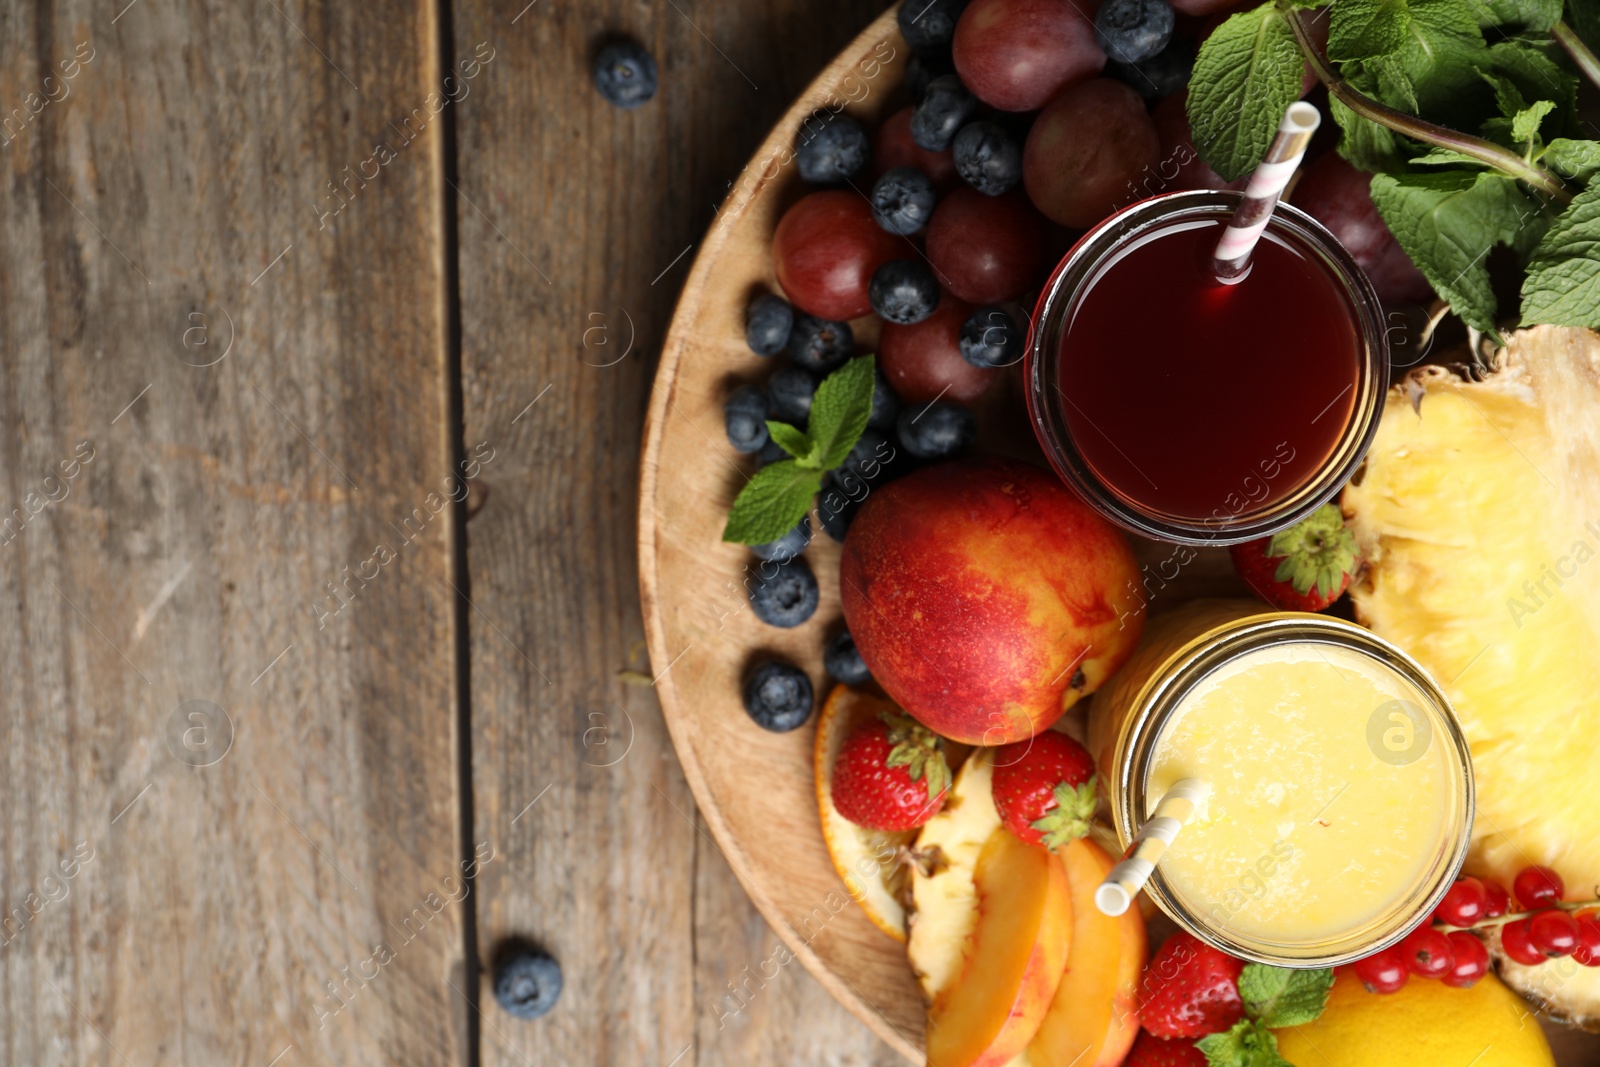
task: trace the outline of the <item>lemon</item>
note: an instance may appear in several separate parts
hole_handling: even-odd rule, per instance
[[[1412,978],[1400,992],[1386,995],[1368,993],[1354,975],[1345,971],[1336,979],[1325,1012],[1311,1024],[1276,1031],[1281,1056],[1297,1067],[1476,1067],[1553,1067],[1554,1061],[1548,1044],[1530,1005],[1490,973],[1468,989],[1454,989],[1438,981]]]

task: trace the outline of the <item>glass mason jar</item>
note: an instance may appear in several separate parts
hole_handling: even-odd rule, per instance
[[[1301,268],[1300,285],[1314,287],[1339,321],[1346,315],[1353,338],[1353,393],[1342,428],[1331,422],[1314,428],[1318,447],[1329,446],[1325,457],[1304,453],[1295,468],[1294,444],[1286,439],[1278,449],[1254,449],[1246,456],[1207,452],[1223,446],[1195,428],[1208,416],[1223,421],[1262,418],[1264,406],[1211,401],[1193,418],[1139,418],[1137,433],[1155,435],[1168,456],[1201,463],[1227,476],[1203,512],[1175,510],[1138,496],[1145,487],[1130,473],[1120,487],[1099,472],[1073,435],[1064,368],[1074,354],[1072,331],[1088,297],[1113,266],[1157,239],[1192,229],[1220,232],[1242,196],[1234,191],[1181,191],[1144,200],[1108,218],[1083,236],[1054,271],[1035,310],[1025,365],[1027,402],[1035,434],[1056,473],[1102,516],[1133,533],[1177,543],[1225,545],[1265,536],[1298,522],[1331,498],[1357,469],[1376,429],[1388,384],[1389,354],[1382,308],[1369,279],[1333,235],[1303,211],[1280,202],[1261,240]],[[1129,361],[1130,389],[1148,384],[1137,375],[1151,360],[1151,325],[1174,311],[1174,294],[1154,283],[1141,307],[1115,320],[1126,323],[1113,350],[1097,346],[1092,358]],[[1218,375],[1246,374],[1227,352],[1250,346],[1282,374],[1287,395],[1298,357],[1319,326],[1307,321],[1299,337],[1261,329],[1228,335],[1222,354],[1211,357]],[[1269,306],[1297,314],[1294,283],[1269,266],[1244,279],[1282,295]],[[1309,414],[1294,425],[1310,429],[1318,416]],[[1093,411],[1079,414],[1079,423],[1107,416]],[[1238,383],[1218,382],[1224,395]],[[1088,342],[1078,344],[1089,359]]]
[[[1113,695],[1107,729],[1115,732],[1107,783],[1116,832],[1126,848],[1175,778],[1198,777],[1213,784],[1212,796],[1177,836],[1144,889],[1162,910],[1196,937],[1234,956],[1275,966],[1308,968],[1341,965],[1396,943],[1434,910],[1459,873],[1469,846],[1475,791],[1467,742],[1445,695],[1417,663],[1369,631],[1341,620],[1302,613],[1254,614],[1215,626],[1215,609],[1192,616],[1204,630],[1163,660],[1151,659]]]

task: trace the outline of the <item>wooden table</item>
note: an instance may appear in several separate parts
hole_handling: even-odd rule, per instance
[[[406,5],[71,0],[0,8],[0,508],[0,907],[0,1063],[78,1065],[525,1064],[893,1064],[896,1058],[794,966],[761,975],[775,944],[698,820],[653,699],[637,603],[633,509],[640,427],[659,345],[695,246],[762,133],[823,63],[882,9],[877,0],[669,0],[659,5],[512,0]],[[563,962],[567,989],[552,1014],[517,1022],[495,1006],[481,967],[507,937],[539,941]],[[588,78],[592,52],[613,32],[647,43],[663,69],[659,98],[633,113],[605,105]]]

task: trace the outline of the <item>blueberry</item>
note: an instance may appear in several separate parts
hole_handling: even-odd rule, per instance
[[[630,109],[639,107],[654,97],[658,87],[658,72],[654,59],[642,46],[632,41],[618,41],[603,47],[595,60],[594,77],[596,87],[606,100],[619,108]]]
[[[917,145],[928,151],[941,152],[949,149],[956,134],[977,108],[977,100],[964,86],[956,75],[948,74],[932,79],[921,102],[914,109],[910,124],[911,137]]]
[[[817,498],[816,509],[821,527],[835,542],[842,542],[861,505],[861,498],[853,498],[842,490],[834,479],[837,472],[832,472],[825,478],[823,488]]]
[[[906,84],[913,103],[920,103],[924,97],[928,86],[932,79],[942,75],[954,73],[953,63],[947,54],[919,54],[913,54],[906,67],[905,74]]]
[[[819,588],[813,572],[802,556],[784,561],[766,561],[755,569],[748,579],[749,599],[757,617],[767,624],[782,628],[792,628],[806,622],[816,610],[819,600]]]
[[[843,482],[848,474],[858,477],[870,484],[881,480],[889,463],[895,458],[895,451],[884,434],[869,428],[862,433],[835,473],[836,479]]]
[[[998,123],[987,121],[977,121],[964,126],[957,134],[952,144],[953,159],[958,173],[964,181],[978,191],[990,196],[998,196],[1015,186],[1021,179],[1021,150],[1017,141]]]
[[[776,732],[788,732],[802,725],[810,716],[813,705],[812,683],[805,672],[791,664],[778,661],[766,661],[757,665],[746,678],[742,692],[744,707],[753,720],[762,728]]]
[[[778,539],[763,544],[749,546],[751,551],[763,561],[785,561],[799,556],[806,549],[812,537],[812,529],[808,515],[802,517],[795,527]]]
[[[1096,35],[1101,48],[1112,61],[1128,64],[1139,63],[1154,57],[1166,47],[1173,31],[1175,19],[1172,7],[1164,0],[1104,0],[1095,16]]]
[[[842,630],[829,642],[824,651],[824,666],[828,674],[840,682],[849,685],[863,685],[871,681],[872,677],[857,648],[852,636],[848,630]]]
[[[1011,313],[1003,305],[986,305],[975,310],[965,321],[961,330],[958,343],[961,354],[970,364],[982,368],[996,368],[1011,365],[1021,358],[1026,340],[1026,330],[1017,323]]]
[[[901,405],[898,397],[894,392],[881,370],[876,370],[871,410],[867,424],[870,429],[888,432],[893,430]]]
[[[908,408],[901,413],[897,426],[898,439],[908,452],[919,458],[939,458],[956,453],[971,444],[976,434],[976,421],[971,411],[961,405],[948,402],[934,402],[919,408]]]
[[[931,315],[939,303],[940,291],[938,281],[931,267],[922,259],[903,259],[886,262],[874,272],[869,284],[869,297],[873,310],[887,321],[903,325],[918,323]]]
[[[886,171],[873,186],[870,196],[874,219],[881,228],[898,235],[909,235],[925,227],[933,212],[937,197],[933,182],[924,172],[912,166],[900,166]]]
[[[1147,102],[1153,102],[1185,88],[1189,82],[1195,60],[1195,47],[1185,38],[1173,37],[1164,49],[1153,57],[1138,63],[1128,64],[1112,61],[1107,64],[1106,73],[1134,88]]]
[[[502,950],[494,966],[494,995],[501,1007],[513,1016],[522,1019],[536,1019],[548,1013],[558,1000],[563,988],[563,978],[559,963],[549,955],[530,946],[516,945]]]
[[[802,312],[796,315],[787,350],[792,361],[800,367],[818,374],[825,373],[843,364],[853,354],[853,333],[848,323],[821,319]]]
[[[897,20],[902,36],[916,53],[934,54],[950,49],[956,25],[963,10],[967,5],[967,0],[904,0],[897,14]]]
[[[769,434],[765,424],[768,416],[768,407],[765,395],[756,387],[747,385],[736,389],[724,403],[725,428],[729,442],[738,451],[747,453],[759,450],[767,442]]]
[[[769,437],[757,454],[758,469],[771,463],[792,458],[785,450]]]
[[[788,341],[793,323],[793,310],[787,301],[775,294],[764,294],[753,300],[746,310],[746,339],[748,347],[758,355],[771,356],[783,351]]]
[[[797,136],[796,161],[800,175],[805,181],[825,185],[838,185],[854,177],[865,168],[870,152],[869,138],[860,123],[846,115],[828,112],[816,112],[805,120]]]
[[[767,394],[771,418],[803,428],[807,421],[818,380],[814,375],[800,367],[791,365],[779,368],[768,381]]]

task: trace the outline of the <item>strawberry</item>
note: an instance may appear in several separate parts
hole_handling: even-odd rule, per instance
[[[1122,1067],[1207,1067],[1207,1057],[1195,1045],[1193,1041],[1185,1039],[1165,1039],[1156,1037],[1146,1030],[1139,1034]]]
[[[1155,1036],[1165,1038],[1194,1038],[1228,1030],[1243,1017],[1243,1008],[1237,985],[1244,963],[1208,945],[1184,931],[1171,935],[1145,969],[1140,989],[1139,1014],[1144,1027]]]
[[[1087,834],[1097,803],[1094,760],[1083,746],[1062,732],[1047,730],[1031,739],[1005,745],[995,750],[992,789],[994,803],[1005,825],[1021,840],[1053,850]]]
[[[1230,554],[1237,572],[1264,600],[1283,611],[1320,611],[1335,601],[1345,591],[1359,562],[1354,536],[1345,526],[1339,507],[1328,503],[1301,522],[1270,537],[1231,546]]]
[[[843,742],[834,766],[831,794],[835,808],[849,821],[870,829],[886,831],[908,830],[926,823],[942,807],[950,782],[950,771],[943,752],[943,739],[907,716],[887,713],[863,723]]]

